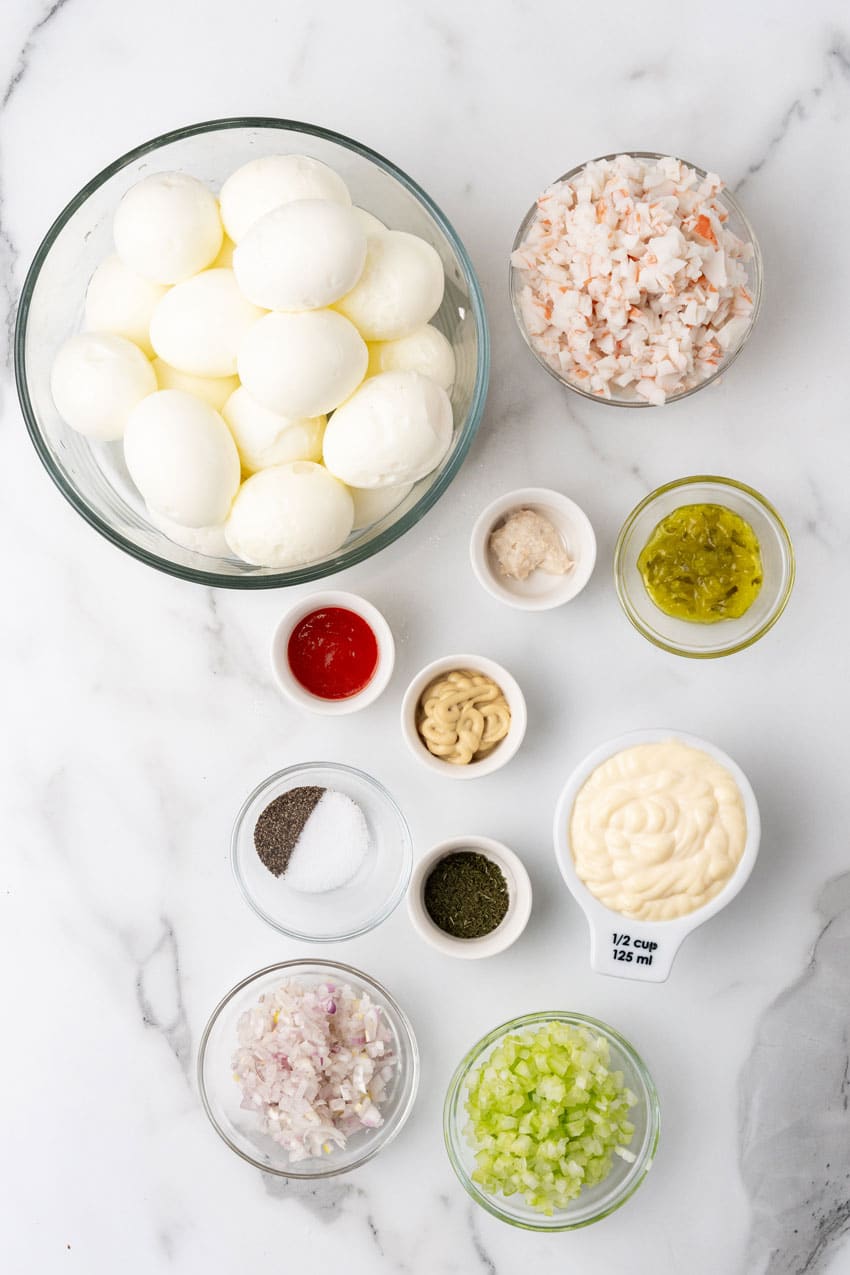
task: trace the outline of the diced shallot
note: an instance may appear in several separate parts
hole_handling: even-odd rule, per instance
[[[323,1155],[345,1146],[348,1138],[362,1129],[375,1129],[383,1123],[380,1107],[386,1096],[397,1062],[392,1046],[393,1036],[380,1007],[372,1002],[368,994],[347,984],[325,983],[311,985],[291,978],[262,996],[258,1005],[242,1014],[237,1025],[239,1046],[233,1058],[234,1077],[242,1087],[242,1107],[257,1114],[259,1128],[286,1149],[292,1162]]]

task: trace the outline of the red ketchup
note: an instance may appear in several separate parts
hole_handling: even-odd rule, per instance
[[[346,699],[362,691],[372,679],[378,665],[378,643],[372,628],[361,616],[346,608],[328,607],[313,611],[299,621],[290,635],[287,650],[289,666],[296,680],[309,692],[319,698],[330,700]]]

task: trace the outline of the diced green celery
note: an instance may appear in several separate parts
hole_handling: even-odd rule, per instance
[[[538,1083],[536,1091],[539,1097],[545,1100],[557,1103],[563,1103],[567,1091],[563,1081],[558,1077],[552,1074],[544,1076]]]
[[[624,1115],[637,1100],[624,1086],[622,1074],[608,1069],[609,1053],[607,1040],[567,1024],[555,1023],[504,1038],[483,1066],[471,1077],[467,1097],[468,1123],[463,1133],[476,1151],[476,1167],[472,1178],[487,1190],[505,1195],[522,1194],[530,1206],[548,1215],[578,1196],[583,1187],[601,1182],[611,1170],[613,1149],[625,1147],[635,1131]]]
[[[569,1069],[571,1060],[568,1052],[562,1048],[554,1048],[551,1052],[549,1062],[550,1069],[560,1077],[564,1077]]]

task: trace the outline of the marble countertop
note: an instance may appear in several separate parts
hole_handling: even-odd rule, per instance
[[[184,122],[240,113],[288,116],[343,130],[388,155],[432,193],[465,239],[483,284],[493,339],[492,389],[476,445],[448,494],[409,536],[333,583],[363,592],[384,610],[398,638],[397,670],[388,692],[366,715],[330,722],[291,711],[271,683],[266,645],[287,597],[199,589],[145,569],[97,537],[53,490],[28,441],[6,370],[0,440],[0,517],[6,526],[0,928],[4,1019],[0,1259],[5,1274],[286,1271],[429,1275],[610,1275],[846,1275],[850,1270],[850,883],[847,760],[848,599],[847,242],[850,46],[846,8],[835,0],[772,4],[545,6],[527,3],[329,3],[12,0],[2,12],[0,274],[6,337],[26,265],[53,216],[93,172],[136,143]],[[359,764],[385,782],[407,812],[419,851],[452,833],[488,833],[514,846],[528,865],[536,896],[530,927],[513,950],[486,962],[453,962],[421,944],[402,907],[372,935],[322,950],[384,980],[412,1017],[423,1053],[420,1098],[402,1137],[360,1172],[316,1186],[265,1178],[231,1154],[210,1129],[195,1092],[194,1055],[209,1010],[228,987],[261,965],[308,952],[276,935],[244,907],[228,870],[227,833],[243,796],[268,771],[313,756]],[[582,158],[626,148],[677,152],[728,177],[758,230],[766,260],[766,306],[746,352],[720,385],[667,410],[627,414],[568,396],[535,365],[515,330],[506,294],[506,255],[516,226],[536,191]],[[745,768],[761,802],[764,842],[752,879],[733,904],[685,942],[666,985],[641,985],[591,973],[585,924],[557,874],[549,834],[552,806],[569,769],[595,744],[630,728],[671,725],[713,739]],[[513,1230],[476,1209],[455,1180],[441,1144],[440,1105],[452,1069],[474,1039],[511,1015],[549,1007],[580,1009],[610,1022],[637,1045],[655,1075],[663,1110],[662,1148],[647,1182],[622,1210],[586,1231],[545,1237]],[[652,649],[620,614],[610,578],[613,543],[624,514],[657,483],[691,472],[724,472],[762,489],[785,516],[798,552],[798,585],[783,621],[751,651],[711,663],[688,662]],[[405,680],[426,661],[450,650],[479,650],[507,664],[526,688],[530,717],[527,741],[508,769],[472,785],[433,781],[400,747],[397,711]],[[510,486],[543,483],[563,489],[587,510],[599,534],[599,566],[580,600],[538,617],[504,610],[475,584],[466,555],[470,526],[482,505]]]

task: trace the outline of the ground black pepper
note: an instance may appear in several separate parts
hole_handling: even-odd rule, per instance
[[[325,792],[325,788],[318,786],[302,786],[290,790],[274,799],[260,814],[254,827],[254,844],[258,855],[266,868],[275,876],[279,876],[285,872],[292,854],[307,821]]]
[[[484,854],[462,850],[451,853],[437,862],[425,881],[423,900],[426,911],[434,923],[449,936],[464,939],[478,938],[490,933],[500,924],[507,912],[510,900],[507,883],[501,868]]]

